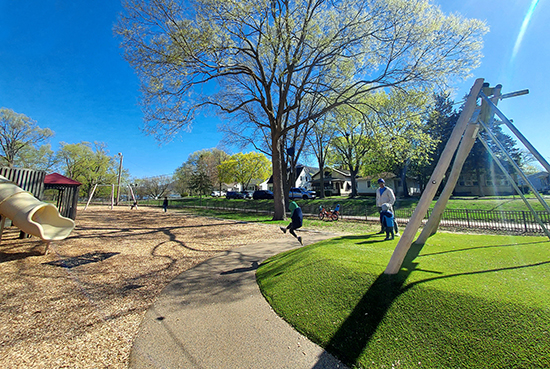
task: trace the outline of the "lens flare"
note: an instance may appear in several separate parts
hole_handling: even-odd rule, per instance
[[[527,28],[538,3],[539,3],[539,0],[532,0],[531,4],[524,19],[522,24],[517,38],[514,47],[512,55],[512,59],[515,59],[516,56],[519,51],[521,44],[525,34]]]

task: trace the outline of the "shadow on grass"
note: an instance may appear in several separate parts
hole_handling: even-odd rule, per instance
[[[491,245],[479,246],[464,248],[453,250],[439,251],[441,252],[426,253],[422,255],[424,256],[429,256],[461,252],[474,250],[479,249],[491,248],[514,247],[537,244],[548,243],[547,239],[542,241],[536,241],[521,243],[516,243],[500,245]]]
[[[413,244],[407,253],[400,272],[395,275],[380,274],[368,290],[358,303],[352,312],[342,324],[329,342],[326,348],[329,352],[333,353],[344,362],[352,365],[356,363],[362,353],[384,317],[391,306],[398,296],[404,292],[403,285],[411,273],[415,270],[417,265],[414,261],[422,249],[423,245]],[[364,243],[377,242],[377,240],[362,242]]]
[[[541,266],[541,265],[550,264],[550,260],[530,264],[446,275],[441,272],[420,269],[415,261],[419,255],[424,245],[420,244],[412,244],[406,256],[399,273],[395,275],[380,274],[372,284],[351,313],[342,324],[326,346],[327,351],[332,353],[345,363],[352,366],[356,364],[371,339],[393,303],[399,296],[417,285],[435,280],[451,278],[460,276],[482,274]],[[426,272],[439,275],[404,285],[413,271]],[[373,243],[377,240],[361,242],[362,243]]]

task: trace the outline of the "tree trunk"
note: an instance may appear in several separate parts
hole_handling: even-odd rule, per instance
[[[283,184],[284,180],[283,171],[283,157],[281,141],[278,136],[273,134],[272,137],[272,159],[273,181],[274,207],[274,211],[273,220],[284,220],[286,215],[285,210],[285,203],[283,190],[284,186]]]
[[[476,168],[476,176],[478,184],[479,197],[485,197],[485,195],[483,189],[481,178],[481,172],[479,168]]]
[[[400,173],[400,178],[402,182],[403,197],[408,198],[410,197],[410,195],[408,191],[408,186],[406,178],[407,168],[406,164],[401,168]]]
[[[351,195],[349,196],[353,198],[357,196],[357,185],[356,178],[358,171],[358,169],[352,170],[350,169],[351,184],[352,188]]]
[[[320,198],[325,198],[324,178],[324,161],[319,161],[319,172],[320,190]]]

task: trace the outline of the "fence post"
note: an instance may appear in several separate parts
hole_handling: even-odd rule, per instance
[[[467,227],[470,228],[470,222],[468,209],[465,209],[466,213],[467,223]]]
[[[525,213],[525,211],[522,211],[522,215],[524,224],[524,229],[526,234],[528,230],[527,227],[527,223]]]

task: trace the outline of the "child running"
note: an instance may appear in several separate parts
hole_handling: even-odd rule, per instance
[[[296,235],[295,230],[301,227],[303,222],[303,215],[301,209],[295,201],[290,201],[289,207],[291,214],[291,223],[285,228],[280,226],[280,228],[285,234],[287,230],[295,237],[296,237],[299,242],[303,245],[301,237]]]

